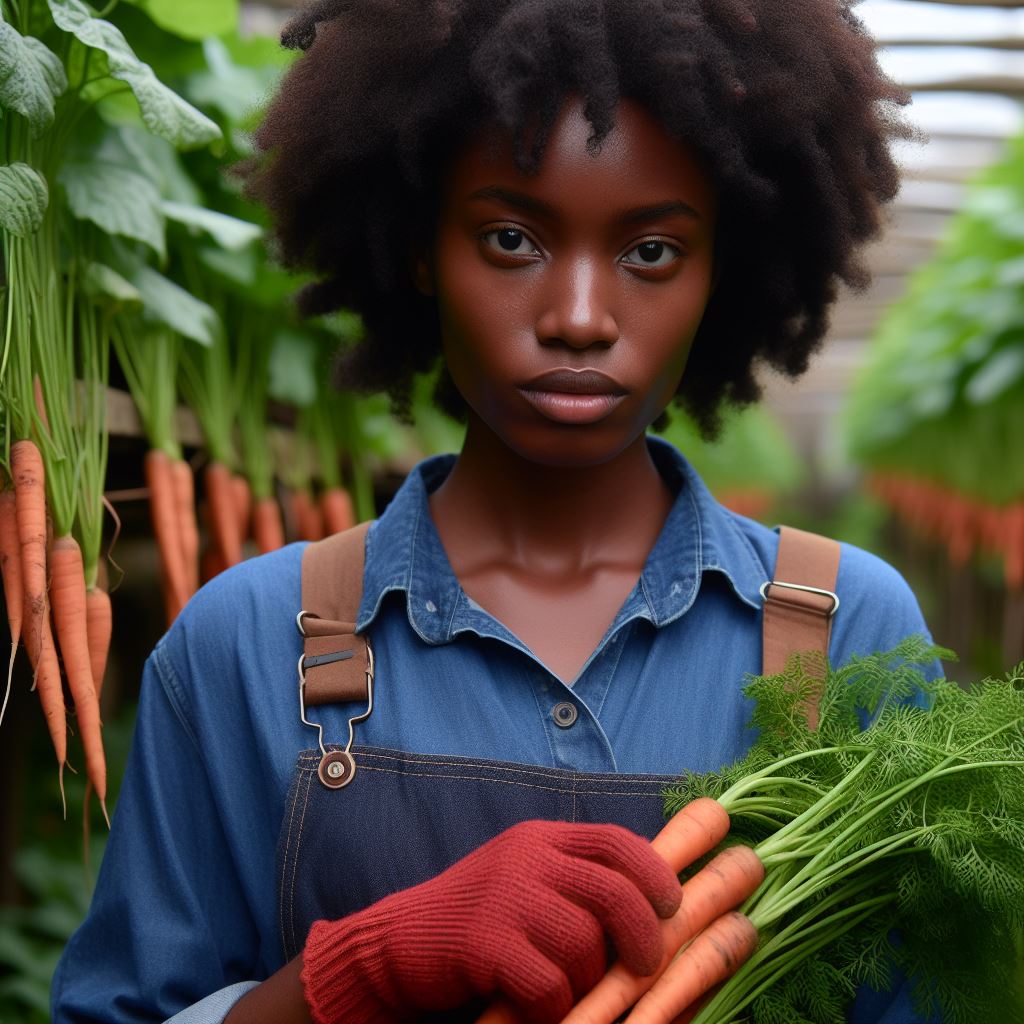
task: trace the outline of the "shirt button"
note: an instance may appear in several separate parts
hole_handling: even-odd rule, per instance
[[[578,718],[578,710],[574,704],[567,702],[563,702],[554,706],[552,710],[552,716],[554,721],[559,727],[567,729],[574,725]]]

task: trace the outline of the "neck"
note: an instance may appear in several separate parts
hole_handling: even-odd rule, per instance
[[[446,481],[430,496],[431,513],[453,565],[468,568],[499,556],[524,568],[563,573],[607,561],[643,562],[653,545],[672,505],[672,497],[649,454],[644,435],[605,463],[583,467],[546,466],[524,459],[505,445],[480,421],[471,417],[464,447]]]

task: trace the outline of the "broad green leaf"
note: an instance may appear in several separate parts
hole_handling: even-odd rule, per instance
[[[142,129],[141,125],[124,125],[119,128],[118,133],[124,148],[139,165],[139,169],[156,184],[163,199],[191,205],[199,205],[202,201],[201,193],[195,182],[183,166],[181,158],[171,143]]]
[[[54,100],[67,89],[67,80],[62,61],[41,41],[31,36],[23,36],[11,25],[0,20],[0,107],[6,107],[24,116],[30,124],[33,137],[37,137],[54,121]]]
[[[188,76],[186,91],[193,101],[207,107],[215,107],[236,124],[243,123],[248,115],[258,111],[280,78],[281,71],[275,67],[252,68],[238,65],[233,62],[230,52],[220,39],[210,38],[203,41],[203,50],[208,69]]]
[[[155,134],[165,138],[179,148],[196,148],[221,137],[220,129],[213,122],[158,79],[150,66],[138,58],[118,28],[109,22],[92,16],[81,0],[47,0],[56,25],[61,29],[72,34],[86,45],[106,53],[112,76],[128,84],[136,98],[146,127]]]
[[[191,228],[206,232],[223,248],[234,251],[240,250],[262,237],[263,232],[260,226],[204,207],[165,200],[161,208],[166,218]]]
[[[238,0],[131,0],[131,2],[147,13],[158,26],[166,31],[187,39],[199,40],[209,36],[223,35],[237,30],[239,17]]]
[[[146,265],[139,264],[128,275],[130,281],[141,295],[144,304],[143,316],[146,320],[167,325],[180,334],[205,346],[212,346],[221,329],[219,317],[212,307],[196,298],[177,284]]]
[[[86,295],[97,300],[114,300],[114,305],[118,307],[141,305],[143,300],[138,290],[118,272],[105,264],[93,261],[87,264],[80,280],[81,288]]]
[[[231,251],[210,245],[197,247],[197,254],[201,263],[215,274],[244,290],[254,285],[257,273],[257,252],[253,246],[236,251]],[[251,298],[252,293],[248,292],[247,301]]]
[[[131,168],[118,163],[98,159],[65,162],[59,173],[59,181],[65,190],[72,213],[77,219],[90,221],[108,233],[142,241],[162,258],[165,254],[165,228],[159,193],[151,181]]]
[[[34,169],[22,162],[0,167],[0,226],[16,237],[27,237],[38,230],[47,209],[49,192],[45,179]]]
[[[964,394],[973,405],[981,405],[993,400],[1019,381],[1024,371],[1024,338],[1016,346],[1001,349],[979,368],[967,384]]]

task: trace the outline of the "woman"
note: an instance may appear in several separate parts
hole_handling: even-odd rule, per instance
[[[658,919],[678,905],[678,885],[647,843],[660,825],[660,789],[670,776],[722,766],[747,748],[744,676],[761,671],[762,584],[773,577],[778,535],[717,505],[681,454],[645,433],[676,400],[712,435],[722,406],[756,400],[758,361],[797,376],[822,338],[838,281],[863,282],[856,247],[874,234],[899,182],[887,145],[903,132],[892,111],[904,98],[878,71],[870,39],[838,0],[359,0],[315,3],[286,29],[285,43],[303,48],[256,138],[264,156],[249,169],[249,190],[270,208],[282,261],[317,273],[300,299],[304,314],[354,308],[366,322],[366,340],[341,362],[342,386],[389,390],[401,410],[413,376],[445,358],[439,403],[468,422],[463,452],[420,464],[367,537],[355,632],[371,639],[376,664],[373,714],[356,725],[355,778],[337,790],[318,777],[311,721],[334,743],[363,710],[348,703],[299,710],[295,686],[303,550],[297,545],[239,567],[206,586],[156,648],[147,666],[133,751],[90,917],[69,945],[54,983],[54,1021],[121,1020],[366,1022],[470,1019],[493,997],[511,1000],[529,1021],[556,1021],[605,971],[608,945],[635,971],[654,970]],[[915,600],[898,574],[869,554],[843,545],[829,653],[835,664],[926,630]],[[904,1024],[917,1019],[902,991],[861,994],[850,1019]]]

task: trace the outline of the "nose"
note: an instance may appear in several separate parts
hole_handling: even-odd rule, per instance
[[[619,326],[611,308],[613,285],[604,278],[593,261],[581,259],[565,266],[561,273],[552,273],[550,288],[546,291],[544,304],[536,325],[537,338],[543,344],[564,344],[576,349],[584,349],[596,345],[610,347],[619,339]]]

